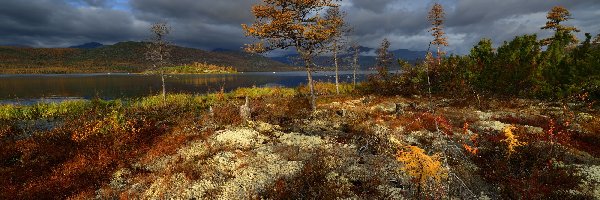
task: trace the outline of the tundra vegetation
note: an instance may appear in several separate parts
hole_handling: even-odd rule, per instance
[[[490,39],[483,39],[466,55],[443,56],[444,36],[442,31],[443,8],[436,3],[430,12],[436,55],[414,65],[399,61],[405,73],[393,74],[387,71],[389,42],[382,42],[379,73],[361,83],[339,83],[314,82],[295,88],[242,88],[232,91],[201,95],[168,94],[137,99],[76,101],[28,106],[2,105],[0,111],[0,199],[36,199],[45,198],[68,199],[327,199],[345,198],[360,199],[600,199],[600,114],[597,102],[600,98],[600,45],[589,33],[581,43],[576,41],[572,33],[575,29],[562,24],[571,16],[565,8],[557,7],[548,12],[548,24],[543,28],[554,30],[554,37],[540,40],[536,35],[518,36],[495,49]],[[296,8],[302,8],[300,13],[313,12],[312,8],[334,5],[332,1],[286,1],[264,0],[265,4],[252,7],[256,17],[270,19],[243,27],[249,35],[257,36],[265,41],[248,47],[264,50],[285,45],[306,45],[305,36],[325,41],[320,24],[327,23],[317,15],[297,16]],[[282,32],[271,23],[288,25],[306,35]],[[310,46],[294,46],[308,56],[317,51]],[[304,22],[306,16],[316,21]],[[287,21],[303,23],[294,25]]]

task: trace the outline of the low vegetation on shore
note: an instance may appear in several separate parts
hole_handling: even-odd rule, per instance
[[[195,62],[195,63],[187,65],[168,67],[163,67],[155,71],[161,71],[166,74],[224,74],[237,73],[236,69],[232,67],[226,67],[212,64],[202,63]],[[156,73],[153,71],[147,71],[144,73]]]

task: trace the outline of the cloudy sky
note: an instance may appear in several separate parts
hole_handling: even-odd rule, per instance
[[[37,47],[64,47],[93,41],[108,44],[128,40],[139,41],[148,38],[148,28],[151,23],[158,21],[167,21],[173,28],[171,40],[179,45],[209,50],[217,48],[238,49],[245,43],[252,42],[251,38],[244,37],[240,24],[253,22],[253,18],[249,10],[251,6],[261,0],[26,0],[0,0],[0,45],[23,45]],[[517,35],[535,33],[547,38],[549,31],[539,29],[545,24],[547,11],[553,6],[562,5],[572,12],[574,19],[567,23],[582,29],[581,38],[584,32],[600,34],[600,0],[437,0],[445,6],[447,15],[446,30],[448,34],[450,45],[447,50],[460,54],[467,53],[472,45],[484,37],[491,38],[497,45]],[[354,29],[353,38],[363,46],[376,47],[383,38],[389,38],[394,49],[402,48],[414,50],[425,50],[431,37],[428,32],[427,11],[435,1],[427,0],[344,0],[342,8],[348,13],[347,20]]]

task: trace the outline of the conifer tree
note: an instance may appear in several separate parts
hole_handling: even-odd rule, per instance
[[[312,75],[313,58],[323,50],[331,39],[336,36],[336,30],[331,28],[336,26],[334,24],[339,23],[338,19],[328,19],[322,16],[323,10],[339,6],[339,0],[262,0],[261,4],[253,5],[252,12],[255,17],[255,23],[248,25],[243,23],[242,26],[246,35],[258,39],[258,42],[246,45],[245,51],[256,53],[262,53],[277,49],[282,49],[293,48],[299,53],[305,64],[308,78],[308,84],[311,95],[311,104],[314,112],[316,109],[316,100]]]
[[[389,50],[391,44],[387,38],[384,38],[380,45],[380,46],[376,51],[377,56],[376,59],[376,66],[378,69],[379,74],[384,80],[387,79],[389,71],[389,67],[390,67],[393,61],[393,55]]]
[[[552,37],[541,40],[542,45],[547,46],[546,50],[543,54],[542,65],[540,69],[543,80],[541,82],[543,86],[541,92],[542,96],[553,97],[564,97],[568,92],[568,85],[573,81],[575,72],[578,71],[577,66],[569,64],[569,52],[573,49],[575,49],[578,42],[574,32],[580,32],[577,28],[562,24],[570,19],[572,19],[571,14],[567,9],[561,6],[555,6],[548,12],[546,25],[540,29],[554,30],[554,34]]]
[[[437,64],[440,65],[441,63],[441,58],[445,53],[441,50],[441,46],[448,46],[447,38],[443,29],[443,25],[445,17],[445,13],[443,8],[441,4],[435,3],[430,10],[428,15],[428,19],[431,23],[432,26],[430,30],[434,39],[431,43],[431,45],[435,45],[437,49]]]
[[[568,35],[572,39],[571,43],[578,43],[578,38],[572,33],[581,31],[573,26],[569,26],[561,24],[562,23],[572,19],[571,14],[567,9],[561,6],[555,6],[548,12],[547,17],[548,21],[547,21],[545,26],[540,29],[547,29],[556,31],[554,37],[542,40],[542,45],[549,45],[553,41],[559,38],[558,34]]]

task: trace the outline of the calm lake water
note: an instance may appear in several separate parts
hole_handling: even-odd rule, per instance
[[[27,104],[38,102],[51,102],[62,101],[66,99],[90,99],[98,97],[103,99],[132,98],[158,94],[161,90],[160,76],[156,75],[124,74],[61,74],[59,75],[0,75],[0,103]],[[219,91],[222,87],[227,91],[242,87],[269,87],[278,86],[293,87],[307,83],[306,72],[246,72],[248,73],[228,74],[186,75],[166,75],[166,87],[168,93],[178,93],[201,94]],[[315,80],[335,82],[334,72],[315,72],[314,76]],[[352,71],[342,71],[339,76],[342,82],[352,82]],[[375,72],[364,71],[358,73],[358,80],[364,80],[367,75]]]

